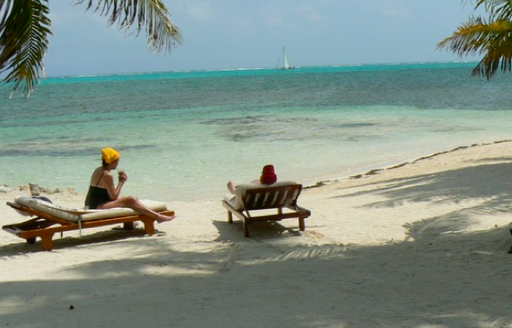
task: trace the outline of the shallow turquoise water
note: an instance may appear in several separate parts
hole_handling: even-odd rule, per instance
[[[165,201],[217,198],[225,194],[225,182],[230,179],[240,182],[256,179],[263,164],[275,164],[279,179],[291,179],[308,184],[327,178],[337,178],[396,163],[457,146],[508,139],[511,135],[512,116],[510,87],[512,80],[509,75],[501,75],[489,82],[469,76],[473,64],[406,64],[348,67],[323,67],[301,68],[290,71],[267,70],[161,73],[88,77],[73,77],[46,79],[29,99],[8,99],[9,89],[0,89],[0,183],[15,186],[32,182],[47,187],[71,187],[85,195],[90,173],[100,162],[100,148],[113,146],[122,153],[121,165],[130,175],[123,193]]]

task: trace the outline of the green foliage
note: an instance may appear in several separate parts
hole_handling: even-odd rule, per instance
[[[512,71],[512,0],[476,0],[475,9],[482,7],[490,17],[486,18],[471,16],[468,21],[459,26],[455,32],[449,37],[438,43],[438,48],[446,48],[460,56],[476,54],[480,54],[484,56],[472,72],[475,75],[485,76],[489,80],[498,70],[505,71]]]
[[[108,16],[108,22],[111,26],[117,23],[120,29],[127,29],[136,24],[137,35],[145,26],[148,43],[148,47],[155,52],[159,52],[162,50],[170,51],[174,44],[181,44],[182,40],[180,32],[171,22],[169,18],[170,14],[164,4],[159,0],[97,0],[95,5],[93,0],[75,0],[79,4],[87,2],[87,9],[94,8],[94,12],[99,12],[101,16]]]
[[[43,57],[46,52],[48,44],[48,37],[51,33],[49,29],[50,23],[48,16],[49,12],[47,0],[6,0],[1,3],[0,9],[4,14],[0,22],[0,72],[10,71],[4,81],[11,84],[14,91],[24,86],[27,97],[35,87],[43,69]]]

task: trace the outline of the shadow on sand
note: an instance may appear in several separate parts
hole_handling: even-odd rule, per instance
[[[61,327],[141,327],[151,325],[158,327],[341,327],[347,328],[396,327],[476,328],[512,326],[510,299],[512,293],[508,227],[498,227],[476,232],[464,232],[472,213],[509,213],[512,196],[512,165],[505,163],[481,163],[474,167],[406,178],[381,181],[368,191],[340,192],[339,197],[352,197],[365,193],[376,193],[386,198],[382,201],[364,205],[371,209],[398,205],[403,202],[456,202],[474,198],[483,199],[480,205],[415,222],[407,226],[408,240],[373,246],[333,244],[304,245],[294,229],[289,230],[278,223],[260,225],[250,238],[244,238],[240,226],[227,224],[220,218],[210,218],[219,231],[217,240],[208,242],[179,240],[163,243],[161,238],[143,238],[134,243],[121,243],[134,257],[117,261],[97,261],[67,268],[76,278],[69,280],[12,281],[0,284],[0,304],[12,304],[2,308],[1,321],[5,327],[46,327],[48,323],[61,322]],[[197,247],[196,251],[183,251],[183,242]],[[24,256],[19,249],[14,251],[2,256]],[[60,241],[55,247],[68,247]],[[107,238],[118,238],[110,233]]]

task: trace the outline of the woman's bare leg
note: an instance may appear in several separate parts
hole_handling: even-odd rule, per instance
[[[167,216],[156,212],[148,208],[137,199],[133,197],[124,197],[113,201],[103,204],[98,207],[100,209],[107,209],[117,207],[125,207],[130,208],[138,212],[154,219],[159,223],[166,222],[173,220],[176,216]]]

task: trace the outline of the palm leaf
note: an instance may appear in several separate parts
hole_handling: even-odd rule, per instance
[[[119,28],[126,30],[135,25],[137,36],[145,27],[148,43],[148,47],[155,52],[159,52],[164,49],[169,52],[174,45],[179,45],[183,43],[181,33],[177,27],[171,22],[169,12],[161,0],[76,0],[76,3],[82,3],[87,2],[87,9],[95,8],[93,10],[103,16],[108,16],[108,23],[111,25],[117,24]]]
[[[485,76],[489,80],[498,70],[511,72],[512,68],[512,40],[508,39],[504,39],[495,41],[489,48],[486,54],[474,69],[473,68],[472,74],[475,75]]]
[[[497,20],[509,20],[512,16],[512,0],[477,0],[476,4],[475,9],[484,6],[485,10],[488,11],[490,16]]]
[[[27,97],[37,85],[40,76],[44,70],[43,63],[43,58],[48,46],[48,36],[52,32],[48,29],[51,24],[49,17],[48,0],[5,0],[0,3],[0,10],[4,13],[0,21],[0,72],[8,72],[3,81],[12,85],[13,93],[24,87]]]
[[[465,23],[458,27],[451,37],[445,39],[438,43],[438,48],[447,48],[453,52],[461,56],[472,54],[485,54],[473,71],[473,75],[481,75],[489,79],[500,69],[503,71],[511,71],[512,41],[512,0],[477,0],[476,8],[483,5],[490,13],[490,19],[487,21],[479,17],[472,17]]]

